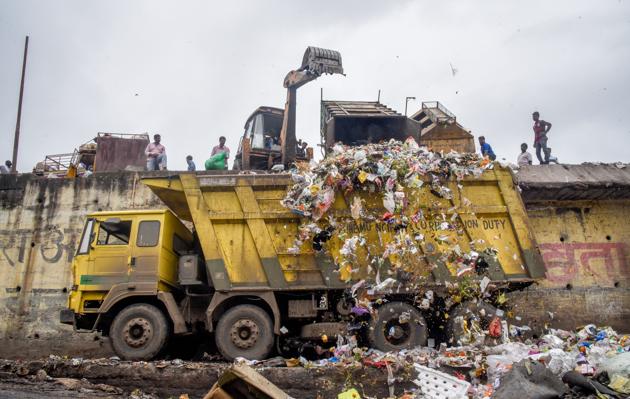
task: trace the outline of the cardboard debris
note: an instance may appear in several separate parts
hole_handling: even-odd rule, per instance
[[[245,364],[234,364],[220,376],[218,380],[203,399],[293,399],[257,372],[252,368]]]

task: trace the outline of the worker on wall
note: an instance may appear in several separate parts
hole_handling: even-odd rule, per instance
[[[165,148],[161,143],[160,145],[161,137],[158,133],[153,136],[154,142],[148,144],[145,150],[145,154],[147,157],[147,171],[166,170],[166,155]]]
[[[534,146],[536,151],[536,155],[538,160],[540,164],[549,164],[550,151],[547,146],[548,139],[547,135],[552,126],[551,123],[545,121],[540,119],[539,111],[535,111],[532,115],[532,118],[534,121],[533,129],[535,134]],[[541,156],[541,149],[543,153]]]
[[[527,143],[522,143],[521,146],[521,152],[518,156],[517,158],[517,162],[518,166],[532,165],[532,154],[527,151],[528,147]]]
[[[187,171],[196,171],[196,166],[194,162],[193,161],[193,157],[190,155],[189,154],[186,158],[187,166]]]
[[[496,156],[492,149],[492,148],[487,142],[486,144],[485,137],[483,136],[479,136],[478,140],[480,145],[480,150],[481,154],[483,157],[487,157],[492,161],[496,160]]]
[[[225,147],[226,139],[223,135],[219,139],[219,145],[215,146],[212,150],[211,155],[211,157],[217,154],[221,153],[225,153],[225,169],[229,168],[228,167],[228,160],[230,152],[230,150],[226,145]]]
[[[6,160],[4,165],[0,165],[0,174],[9,174],[11,170],[12,164],[13,163],[9,160]]]

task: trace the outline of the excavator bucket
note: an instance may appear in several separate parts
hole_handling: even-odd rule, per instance
[[[343,74],[342,59],[340,53],[337,51],[310,46],[305,51],[300,71],[308,70],[319,75],[326,73],[331,74]]]

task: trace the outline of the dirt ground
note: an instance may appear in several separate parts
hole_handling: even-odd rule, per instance
[[[42,360],[0,360],[0,398],[31,398],[35,399],[56,397],[65,398],[123,398],[146,399],[178,398],[185,394],[191,399],[202,398],[230,364],[217,362],[193,362],[177,360],[165,360],[149,362],[129,362],[107,358],[86,360],[50,357]],[[292,397],[303,399],[320,399],[335,398],[346,387],[355,387],[363,393],[376,397],[388,397],[387,371],[372,367],[309,369],[301,367],[275,367],[272,358],[267,365],[257,366],[257,371]],[[413,386],[410,378],[405,382],[398,383],[395,388],[397,395]]]

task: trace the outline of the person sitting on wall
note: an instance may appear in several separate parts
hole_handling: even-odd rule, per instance
[[[153,136],[154,142],[148,144],[145,150],[145,154],[147,157],[147,171],[166,170],[166,155],[165,148],[161,143],[160,145],[161,137],[158,133]]]
[[[532,154],[527,151],[528,147],[527,143],[522,143],[521,146],[521,152],[518,156],[517,158],[517,162],[518,166],[521,166],[532,165]]]
[[[13,163],[9,160],[6,160],[4,165],[0,165],[0,173],[3,174],[9,174],[11,170],[12,164]]]
[[[194,162],[193,161],[193,157],[190,155],[189,154],[186,158],[187,166],[187,171],[196,171],[196,166]]]

